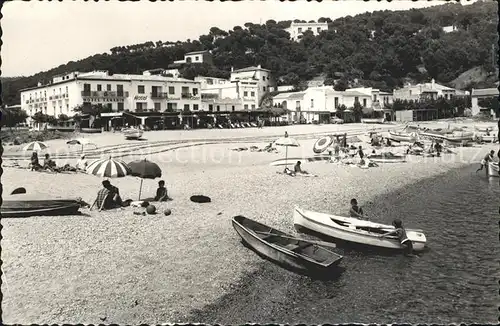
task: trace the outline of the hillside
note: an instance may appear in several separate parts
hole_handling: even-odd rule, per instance
[[[461,74],[455,79],[449,83],[450,86],[459,89],[482,88],[491,88],[496,87],[496,82],[498,82],[498,78],[499,74],[498,67],[494,72],[490,72],[486,71],[483,67],[475,67]]]
[[[182,68],[181,72],[185,78],[192,78],[198,74],[225,77],[231,69],[260,64],[274,72],[280,84],[291,84],[295,85],[320,75],[326,76],[325,82],[331,84],[342,75],[344,86],[348,80],[358,79],[362,84],[388,90],[402,84],[407,78],[418,82],[434,78],[441,83],[449,83],[468,70],[477,67],[492,72],[491,48],[493,43],[498,51],[497,36],[498,4],[490,1],[464,6],[453,3],[418,10],[396,11],[381,11],[333,20],[323,17],[317,21],[329,23],[329,29],[316,37],[306,33],[300,42],[292,42],[286,29],[292,21],[277,22],[270,20],[263,24],[246,23],[226,32],[214,26],[206,35],[201,35],[198,40],[188,40],[184,42],[165,42],[159,41],[111,48],[110,53],[98,54],[76,62],[72,61],[51,70],[27,77],[3,81],[3,99],[8,104],[19,103],[19,89],[34,86],[39,82],[47,82],[53,75],[71,71],[106,70],[123,73],[140,73],[145,70],[169,66],[175,60],[182,59],[186,52],[208,49],[212,50],[215,67],[193,65]],[[446,34],[441,27],[455,25],[459,30]]]

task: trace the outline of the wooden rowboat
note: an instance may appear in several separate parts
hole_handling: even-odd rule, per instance
[[[140,129],[132,128],[125,128],[127,129],[123,129],[122,132],[124,135],[126,139],[138,139],[142,137],[143,133],[144,132]]]
[[[302,271],[326,271],[339,264],[343,257],[312,241],[295,238],[285,233],[240,215],[233,217],[232,224],[235,230],[248,245],[261,254],[273,261],[278,263],[287,265],[295,269]]]
[[[17,218],[35,216],[48,216],[71,215],[78,215],[80,207],[82,206],[82,202],[80,200],[72,199],[39,200],[28,200],[25,195],[11,195],[9,200],[4,200],[0,210],[3,218]]]
[[[378,236],[395,229],[393,225],[386,225],[358,219],[338,216],[301,209],[296,207],[293,214],[294,220],[294,225],[302,227],[330,237],[353,243],[382,248],[395,249],[403,249],[397,237],[393,236],[382,238]],[[419,230],[406,229],[407,237],[413,242],[413,250],[418,251],[423,250],[426,244],[426,236]]]
[[[401,132],[389,131],[388,134],[388,138],[394,141],[401,142],[410,142],[412,143],[418,140],[419,140],[418,134],[414,132],[412,133]]]
[[[500,177],[499,167],[499,163],[495,162],[489,162],[488,167],[488,176],[495,177]]]

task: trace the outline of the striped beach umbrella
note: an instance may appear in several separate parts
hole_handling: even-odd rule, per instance
[[[30,143],[23,148],[24,151],[40,151],[45,149],[49,147],[45,144],[45,143],[37,141]]]
[[[90,162],[86,169],[86,173],[101,177],[110,178],[114,178],[123,177],[130,173],[130,170],[126,163],[120,160],[110,158],[108,159],[103,159],[97,160]]]
[[[333,138],[329,136],[325,136],[318,139],[313,146],[313,149],[314,153],[318,154],[324,152],[333,142]]]

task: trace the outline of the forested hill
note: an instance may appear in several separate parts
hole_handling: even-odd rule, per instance
[[[333,21],[324,17],[317,21],[329,23],[329,30],[316,37],[307,33],[300,42],[292,42],[286,29],[292,21],[268,21],[264,24],[245,23],[226,32],[213,26],[206,35],[201,35],[198,40],[172,42],[152,41],[141,44],[113,47],[109,53],[98,54],[76,62],[72,61],[53,69],[30,76],[3,82],[3,99],[6,104],[19,103],[18,89],[35,86],[39,82],[48,82],[53,75],[71,71],[107,70],[117,73],[141,73],[145,70],[156,68],[166,68],[176,60],[182,59],[186,52],[208,49],[212,50],[215,67],[191,65],[180,69],[184,77],[191,78],[197,75],[228,76],[231,67],[238,68],[259,64],[273,71],[281,84],[298,84],[319,75],[326,76],[326,83],[332,83],[334,79],[343,78],[345,83],[356,78],[364,85],[390,89],[402,84],[408,77],[416,82],[434,78],[441,83],[448,83],[470,68],[481,67],[492,71],[492,44],[498,52],[497,32],[498,14],[498,5],[496,1],[488,1],[464,6],[453,3],[428,8],[403,11],[381,11],[340,18]],[[446,34],[441,27],[455,25],[459,30]]]

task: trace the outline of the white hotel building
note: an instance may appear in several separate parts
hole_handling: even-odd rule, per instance
[[[141,75],[117,74],[110,74],[105,71],[96,71],[87,73],[75,72],[53,77],[52,81],[48,84],[21,90],[21,105],[30,117],[39,112],[56,117],[62,114],[72,117],[75,113],[73,109],[79,105],[86,104],[101,104],[108,107],[115,112],[121,112],[125,111],[132,112],[197,111],[201,109],[200,83],[192,80],[152,75],[148,71]],[[32,119],[28,119],[30,124]]]
[[[319,35],[322,31],[324,31],[328,30],[328,23],[324,22],[325,23],[298,23],[292,22],[289,28],[285,29],[289,32],[290,36],[290,39],[294,41],[298,41],[303,37],[303,33],[306,31],[311,31],[315,36]]]

